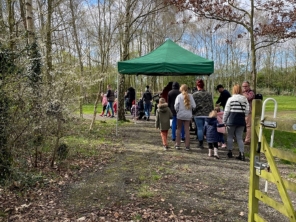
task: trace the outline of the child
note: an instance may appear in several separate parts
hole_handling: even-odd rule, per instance
[[[160,132],[162,140],[164,150],[166,150],[169,148],[168,145],[167,141],[168,131],[170,127],[170,120],[173,116],[171,111],[167,103],[166,103],[164,98],[160,98],[159,101],[158,108],[156,112],[156,118],[155,127],[158,129],[160,129]]]
[[[102,101],[103,110],[100,116],[102,116],[103,118],[104,114],[104,113],[106,109],[108,101],[107,100],[107,95],[103,93],[101,93]],[[108,116],[110,116],[110,112],[108,112]]]
[[[223,124],[219,124],[217,120],[217,113],[214,109],[212,112],[210,112],[209,116],[210,117],[205,120],[204,133],[206,136],[209,147],[209,152],[208,156],[211,157],[213,156],[212,152],[214,148],[214,157],[217,159],[219,159],[218,150],[218,139],[219,135],[218,134],[217,127],[221,127],[225,125]]]
[[[217,129],[219,137],[218,140],[218,147],[221,143],[222,144],[221,146],[222,148],[226,148],[226,145],[224,139],[224,135],[226,132],[225,127],[218,127]],[[215,107],[215,111],[217,112],[217,120],[219,124],[222,124],[223,123],[222,118],[223,120],[223,114],[224,112],[220,110],[220,107]]]
[[[116,98],[113,104],[113,109],[115,114],[117,114],[117,103],[118,99]]]
[[[138,108],[136,104],[135,105],[135,100],[133,100],[132,103],[131,111],[133,118],[133,120],[136,119]]]

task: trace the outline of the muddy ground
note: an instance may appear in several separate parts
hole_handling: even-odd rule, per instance
[[[122,152],[115,157],[114,161],[95,172],[85,174],[83,180],[65,190],[65,205],[74,211],[93,208],[109,209],[109,213],[102,210],[102,215],[98,214],[99,219],[109,221],[128,221],[140,219],[144,221],[248,221],[249,162],[249,157],[245,162],[227,158],[227,149],[219,149],[220,160],[207,156],[207,143],[204,150],[197,148],[196,136],[191,132],[191,152],[186,151],[183,143],[180,150],[175,150],[173,141],[169,135],[170,148],[167,152],[163,150],[159,133],[154,127],[155,122],[152,116],[151,121],[136,121],[119,127],[118,134],[123,143]],[[268,221],[289,221],[274,210],[261,204],[259,213]],[[286,173],[295,170],[295,167],[279,164],[280,169]],[[276,187],[269,184],[269,193],[278,198]],[[234,150],[234,155],[238,154],[237,143]],[[262,190],[266,182],[261,181]],[[71,202],[76,203],[79,198],[79,204],[72,205]],[[249,146],[245,149],[248,157]]]
[[[115,145],[111,144],[104,148],[106,151],[114,154],[111,159],[104,161],[104,157],[100,157],[97,161],[82,169],[76,177],[68,182],[58,184],[52,192],[48,193],[48,199],[36,205],[21,208],[17,213],[13,213],[4,221],[202,221],[206,222],[213,221],[248,221],[249,163],[249,146],[246,147],[246,162],[227,158],[227,149],[219,149],[220,160],[207,156],[207,143],[204,150],[197,148],[196,136],[191,132],[191,151],[185,151],[185,146],[181,143],[181,150],[174,150],[174,144],[169,137],[170,150],[164,151],[161,142],[159,131],[155,129],[153,116],[150,121],[134,121],[128,116],[130,123],[119,124],[117,137],[115,133],[115,127],[112,134],[108,135],[108,139],[113,140]],[[259,214],[269,222],[288,221],[288,219],[266,205],[259,204]],[[285,165],[278,163],[280,171],[286,176],[291,172],[295,172],[296,167],[292,165]],[[281,203],[276,186],[269,184],[268,194],[274,196]],[[295,193],[290,193],[295,208]],[[238,154],[237,144],[235,142],[234,155]],[[260,181],[260,186],[263,191],[265,181]],[[105,117],[104,121],[115,121]],[[28,215],[24,215],[27,209]]]

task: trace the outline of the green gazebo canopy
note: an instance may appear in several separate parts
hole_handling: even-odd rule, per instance
[[[121,74],[138,75],[161,76],[165,76],[200,75],[211,75],[214,71],[214,62],[199,56],[183,48],[169,39],[157,48],[151,52],[141,57],[136,58],[129,60],[118,62],[118,72]]]

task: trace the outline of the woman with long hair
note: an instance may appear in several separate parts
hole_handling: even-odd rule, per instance
[[[249,112],[249,105],[248,101],[246,97],[242,95],[242,90],[241,85],[237,84],[233,86],[232,93],[232,97],[230,97],[227,101],[224,112],[223,117],[223,122],[227,127],[227,133],[228,131],[227,139],[228,157],[231,158],[233,157],[232,153],[233,145],[233,140],[234,136],[236,137],[239,148],[239,154],[236,158],[243,161],[245,160],[244,151],[243,135],[244,129],[246,124],[245,119]]]
[[[176,97],[175,104],[174,106],[177,114],[177,125],[176,142],[175,147],[176,149],[180,149],[181,136],[180,137],[181,133],[182,124],[184,124],[185,134],[185,146],[187,151],[190,151],[190,136],[189,127],[190,121],[192,117],[192,111],[196,106],[195,102],[191,94],[188,93],[188,87],[186,84],[182,84],[180,88],[180,94]]]

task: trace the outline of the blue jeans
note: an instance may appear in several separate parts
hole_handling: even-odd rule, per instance
[[[112,116],[114,116],[113,103],[114,102],[108,102],[106,109],[106,111],[105,115],[107,115],[109,110],[109,108],[111,108]]]
[[[151,103],[150,102],[148,103],[144,103],[144,109],[146,117],[149,118],[150,116]]]
[[[128,110],[130,110],[131,106],[130,108],[129,100],[127,97],[125,100],[125,108],[126,112]]]
[[[204,132],[205,118],[199,117],[194,117],[195,122],[197,129],[197,137],[199,141],[203,141],[204,136]]]
[[[218,142],[220,142],[224,144],[225,143],[224,138],[224,134],[223,133],[219,133],[218,131]]]
[[[176,115],[173,115],[172,124],[172,140],[176,140],[176,135],[177,123],[177,119]],[[181,138],[183,139],[185,138],[185,134],[184,125],[182,125],[181,134]]]

